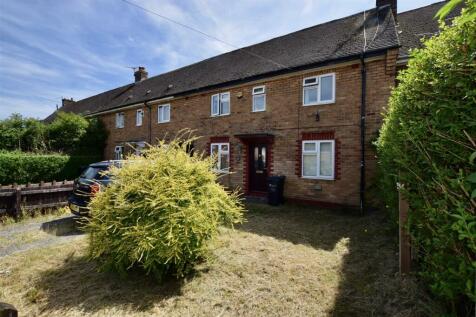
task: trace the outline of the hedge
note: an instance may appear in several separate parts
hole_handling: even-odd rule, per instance
[[[425,42],[425,48],[413,52],[407,69],[398,76],[399,84],[392,93],[389,106],[377,145],[382,176],[381,181],[382,194],[386,199],[386,203],[393,215],[397,215],[397,184],[403,185],[402,192],[409,201],[410,211],[407,227],[412,237],[412,243],[418,256],[418,269],[422,277],[427,281],[433,292],[446,302],[453,314],[467,315],[476,300],[475,278],[476,274],[476,103],[476,20],[467,13],[476,8],[476,3],[469,1],[467,11],[462,16],[455,19],[452,26],[443,27],[440,34]]]
[[[11,184],[15,183],[20,184],[29,183],[36,183],[41,181],[64,180],[70,180],[76,178],[78,175],[80,167],[101,160],[101,157],[95,156],[73,156],[58,154],[36,154],[20,152],[0,152],[0,184]]]

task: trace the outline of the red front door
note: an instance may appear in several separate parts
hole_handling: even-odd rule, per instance
[[[251,192],[267,192],[268,163],[268,148],[267,144],[257,143],[253,144],[253,143],[249,145],[249,157],[248,161],[249,167],[249,187]]]

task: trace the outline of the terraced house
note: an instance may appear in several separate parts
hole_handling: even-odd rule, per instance
[[[118,159],[127,151],[128,143],[138,148],[185,128],[194,129],[202,138],[193,145],[198,150],[216,154],[218,159],[217,168],[228,173],[222,180],[226,186],[241,188],[246,195],[263,195],[266,191],[266,178],[270,175],[286,175],[284,195],[289,200],[332,205],[364,206],[366,189],[374,180],[376,169],[376,159],[371,143],[376,137],[398,69],[405,66],[410,48],[419,47],[421,38],[438,32],[438,26],[433,17],[444,2],[397,14],[397,1],[377,0],[375,8],[340,19],[318,25],[224,54],[148,79],[146,68],[140,67],[135,73],[135,82],[79,101],[66,100],[60,110],[100,117],[108,128],[109,135],[104,154],[105,159]]]

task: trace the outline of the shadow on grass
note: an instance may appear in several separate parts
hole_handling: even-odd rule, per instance
[[[180,295],[184,279],[178,279],[171,277],[165,280],[159,285],[152,275],[146,276],[142,270],[132,271],[124,280],[116,274],[105,272],[98,272],[96,264],[83,256],[79,257],[71,255],[61,267],[45,271],[41,276],[35,287],[42,294],[45,301],[42,307],[42,311],[66,311],[73,308],[89,313],[93,313],[103,309],[114,308],[120,309],[126,307],[136,311],[144,311],[149,309],[155,304],[174,296]]]
[[[377,212],[361,216],[342,210],[324,210],[313,207],[306,207],[294,205],[287,205],[283,207],[272,207],[264,205],[252,205],[251,212],[247,215],[248,221],[236,229],[260,235],[269,236],[296,244],[301,244],[328,251],[332,251],[341,239],[348,239],[347,247],[348,251],[343,257],[340,282],[333,309],[329,312],[329,316],[422,316],[433,313],[424,310],[433,309],[417,299],[420,295],[413,280],[400,279],[397,274],[398,270],[396,238],[390,230],[386,217],[383,213]]]

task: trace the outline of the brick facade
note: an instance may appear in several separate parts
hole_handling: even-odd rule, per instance
[[[248,168],[246,163],[248,159],[248,149],[242,135],[267,135],[270,167],[272,175],[286,175],[285,196],[289,199],[355,206],[359,206],[360,150],[361,68],[359,59],[329,67],[293,73],[242,84],[217,90],[212,90],[173,98],[167,101],[151,104],[150,109],[145,105],[123,110],[125,117],[125,128],[115,129],[115,112],[100,115],[109,131],[109,135],[105,152],[105,159],[113,158],[115,146],[132,141],[149,141],[150,136],[153,143],[165,136],[170,137],[186,127],[193,130],[202,137],[195,142],[195,149],[208,152],[211,144],[215,139],[228,140],[230,144],[230,161],[232,173],[223,178],[224,185],[242,188],[244,192],[248,191]],[[371,145],[382,122],[381,114],[385,109],[391,89],[395,83],[395,60],[398,50],[390,50],[386,54],[367,60],[366,144],[367,178],[370,185],[375,174],[375,153]],[[301,161],[300,152],[301,140],[314,137],[319,138],[332,138],[335,142],[335,180],[304,179],[299,175]],[[335,72],[336,80],[336,103],[303,107],[302,96],[302,82],[304,77]],[[230,91],[231,114],[225,116],[211,117],[210,112],[211,95],[216,93]],[[266,112],[252,112],[252,87],[266,84]],[[160,104],[171,104],[170,122],[158,124],[157,109]],[[135,113],[138,108],[143,108],[145,112],[142,127],[136,127]],[[151,135],[149,135],[149,119]]]

